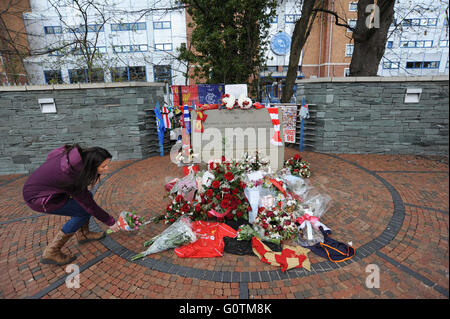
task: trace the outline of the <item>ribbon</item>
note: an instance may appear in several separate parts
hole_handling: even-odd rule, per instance
[[[287,197],[287,195],[286,191],[275,179],[269,178],[269,180],[276,188],[282,192],[285,198]]]
[[[302,216],[297,218],[296,221],[297,222],[300,224],[300,229],[304,229],[306,225],[307,231],[307,236],[308,240],[313,240],[312,228],[311,223],[313,223],[313,225],[319,222],[319,218],[318,217],[307,214],[305,214]]]
[[[212,215],[218,218],[222,218],[224,217],[230,212],[231,208],[228,208],[226,212],[221,214],[217,212],[213,209],[212,208],[209,212],[208,210],[208,215]]]

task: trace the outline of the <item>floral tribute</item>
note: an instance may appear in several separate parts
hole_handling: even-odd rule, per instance
[[[285,190],[286,187],[281,179],[277,178],[271,178],[266,176],[262,185],[263,187],[262,194],[268,194],[261,196],[260,205],[256,219],[253,228],[266,240],[279,244],[281,240],[294,239],[298,233],[295,216],[294,212],[298,211],[300,202],[298,199],[294,198],[294,195]]]
[[[302,158],[300,154],[295,154],[295,156],[284,162],[284,167],[289,168],[291,174],[294,175],[299,176],[303,178],[309,178],[311,174],[309,162]]]
[[[166,195],[170,200],[162,219],[168,224],[173,224],[182,217],[192,220],[206,220],[213,219],[218,221],[235,220],[242,219],[248,222],[238,230],[238,240],[248,240],[254,236],[279,245],[283,240],[298,239],[300,226],[311,237],[312,232],[311,227],[317,227],[318,219],[327,208],[325,197],[314,197],[308,182],[305,178],[310,176],[309,163],[301,158],[299,154],[285,162],[285,167],[277,172],[272,172],[269,162],[261,157],[256,152],[255,156],[246,156],[240,161],[228,161],[224,158],[208,163],[206,169],[191,173],[173,183],[169,182],[165,188],[170,192]],[[192,191],[193,184],[195,189],[195,196]],[[313,221],[310,216],[315,216]]]
[[[243,174],[254,170],[258,170],[268,166],[268,161],[260,158],[257,153],[255,156],[245,156],[242,161],[226,161],[224,157],[219,161],[214,161],[209,163],[206,171],[198,172],[197,177],[199,180],[197,184],[199,186],[195,198],[191,201],[185,200],[181,194],[173,193],[167,194],[171,201],[168,205],[164,216],[165,222],[170,224],[176,221],[180,217],[185,215],[189,216],[192,220],[204,220],[215,217],[220,221],[243,218],[248,221],[248,213],[251,209],[250,205],[243,191],[247,186],[243,179]],[[205,180],[204,184],[200,179]]]

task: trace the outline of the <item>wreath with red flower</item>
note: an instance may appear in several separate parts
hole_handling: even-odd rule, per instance
[[[284,163],[284,167],[289,169],[291,174],[294,175],[299,176],[303,178],[309,178],[311,174],[310,167],[310,163],[304,159],[302,158],[300,154],[295,154],[295,155]]]

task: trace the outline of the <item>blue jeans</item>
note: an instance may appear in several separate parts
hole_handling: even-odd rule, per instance
[[[66,234],[76,232],[83,225],[88,222],[91,216],[83,207],[74,200],[71,197],[65,204],[64,206],[57,210],[50,212],[46,213],[63,216],[68,216],[73,217],[62,227],[62,231]]]

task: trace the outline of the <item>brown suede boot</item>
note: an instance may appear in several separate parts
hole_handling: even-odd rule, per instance
[[[75,234],[79,244],[83,244],[91,241],[98,240],[99,240],[105,237],[105,232],[91,232],[89,229],[89,219]]]
[[[43,253],[40,261],[44,264],[48,264],[63,265],[70,263],[77,258],[74,256],[68,256],[61,252],[61,249],[65,244],[74,234],[74,233],[65,234],[61,229],[56,236],[50,244],[46,248]]]

